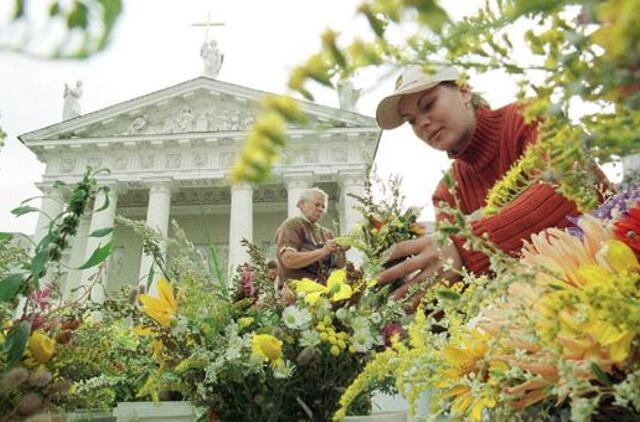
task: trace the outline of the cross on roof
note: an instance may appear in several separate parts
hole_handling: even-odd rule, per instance
[[[209,29],[210,27],[214,27],[223,26],[226,24],[222,22],[211,22],[210,20],[210,16],[211,12],[207,12],[207,18],[206,22],[197,22],[192,24],[191,26],[201,27],[205,27],[206,31],[205,32],[205,42],[208,41]]]

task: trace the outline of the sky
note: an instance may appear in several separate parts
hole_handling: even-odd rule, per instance
[[[225,26],[209,30],[209,38],[217,40],[225,58],[218,80],[276,93],[287,93],[286,83],[289,71],[320,47],[320,36],[327,27],[334,28],[348,39],[368,32],[366,24],[354,11],[361,0],[162,0],[124,0],[124,9],[107,50],[82,61],[73,60],[57,61],[33,59],[18,55],[0,52],[0,125],[8,135],[0,154],[0,231],[15,231],[31,234],[35,231],[36,217],[33,213],[15,219],[9,212],[23,200],[40,194],[34,184],[41,180],[45,166],[16,139],[18,135],[60,122],[62,114],[64,84],[74,85],[77,80],[83,80],[82,113],[90,112],[198,77],[203,73],[199,47],[205,38],[205,30],[191,24],[206,21],[208,12],[214,22],[224,21]],[[445,154],[431,149],[418,140],[406,126],[383,134],[375,164],[382,179],[394,173],[402,177],[406,205],[424,206],[423,219],[432,220],[431,194],[449,162]],[[495,108],[513,101],[516,85],[500,76],[484,75],[471,80],[474,89],[482,93]],[[358,104],[358,112],[374,117],[377,102],[392,90],[394,78],[381,81],[365,74],[354,80],[355,87],[365,91]],[[476,9],[483,1],[455,1],[455,7],[447,7],[454,20]],[[337,96],[329,90],[312,87],[318,103],[338,107]]]

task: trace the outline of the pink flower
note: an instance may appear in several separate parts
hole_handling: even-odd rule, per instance
[[[252,269],[249,265],[243,265],[240,276],[239,290],[238,294],[240,298],[252,298],[257,301],[259,293],[255,286],[255,275]]]
[[[30,299],[38,306],[41,311],[46,311],[50,305],[49,301],[50,297],[50,289],[46,288],[42,288],[34,291],[30,295]]]

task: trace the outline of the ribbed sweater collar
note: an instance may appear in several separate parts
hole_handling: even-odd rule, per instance
[[[483,168],[496,159],[500,145],[500,130],[504,109],[492,110],[481,106],[476,112],[476,124],[474,132],[471,138],[467,144],[460,152],[453,154],[449,154],[449,158],[463,161],[473,168],[478,169]]]

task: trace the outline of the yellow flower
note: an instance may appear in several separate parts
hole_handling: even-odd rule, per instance
[[[453,397],[451,408],[455,415],[464,415],[470,412],[472,420],[477,421],[482,420],[482,413],[485,408],[493,408],[496,404],[496,400],[491,395],[491,389],[484,390],[477,394],[473,392],[470,386],[460,383],[467,376],[476,377],[481,375],[482,369],[478,365],[484,358],[487,351],[487,343],[489,336],[474,329],[469,336],[463,337],[461,347],[447,346],[442,350],[449,367],[441,372],[442,381],[438,383],[438,387],[449,388],[442,393],[443,398]]]
[[[291,283],[297,294],[305,293],[305,302],[312,305],[316,303],[323,294],[331,295],[331,300],[335,302],[348,299],[353,295],[353,290],[351,286],[346,283],[346,272],[343,268],[333,271],[328,279],[326,286],[306,278],[300,280],[296,280]]]
[[[177,312],[177,304],[170,285],[164,277],[161,277],[158,282],[158,298],[147,294],[140,295],[139,300],[143,305],[141,309],[145,314],[156,321],[163,327],[167,327],[175,316]]]
[[[163,354],[164,346],[161,340],[153,340],[152,343],[153,356],[156,361],[161,362],[163,361]]]
[[[256,355],[267,361],[275,364],[282,359],[282,342],[274,336],[266,334],[254,334],[252,338],[252,352]]]
[[[636,257],[632,249],[624,243],[616,239],[612,239],[607,242],[598,253],[596,256],[599,264],[613,272],[619,273],[632,270],[639,267],[638,259]]]
[[[329,293],[333,293],[331,300],[335,302],[342,300],[350,299],[353,293],[353,291],[350,285],[346,283],[346,271],[343,269],[339,269],[332,272],[332,273],[327,281],[327,288]]]
[[[336,357],[340,355],[340,349],[337,345],[333,345],[332,347],[331,345],[330,352],[332,356]]]
[[[251,317],[243,317],[238,319],[238,325],[240,329],[242,329],[250,326],[254,321],[255,320]]]
[[[134,333],[139,336],[143,337],[152,335],[153,334],[153,330],[149,327],[141,326],[143,325],[139,325],[134,327]]]
[[[49,361],[53,355],[55,346],[55,341],[47,336],[42,331],[34,331],[31,335],[28,341],[28,349],[33,359],[38,363],[43,364]]]

